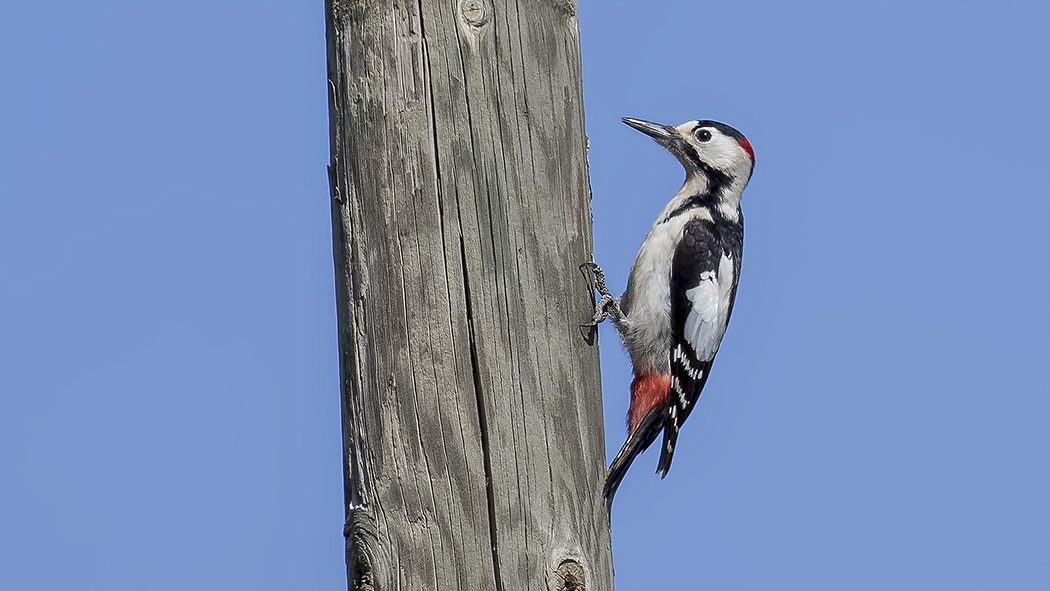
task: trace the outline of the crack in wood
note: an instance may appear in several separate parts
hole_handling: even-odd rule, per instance
[[[465,246],[461,237],[460,242],[461,260],[463,268],[465,298],[471,366],[477,404],[485,479],[485,483],[489,521],[490,544],[492,549],[492,562],[496,591],[503,591],[498,549],[495,498],[493,487],[490,446],[483,390],[481,380],[481,368],[477,352],[471,298],[470,280],[467,265]]]

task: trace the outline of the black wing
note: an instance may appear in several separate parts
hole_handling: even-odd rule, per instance
[[[693,218],[684,226],[683,235],[674,255],[670,279],[672,336],[673,340],[670,356],[671,380],[669,407],[664,426],[664,440],[657,472],[665,476],[670,467],[679,430],[700,396],[727,325],[735,290],[739,260],[734,261],[731,253],[725,251],[714,223],[708,220]]]

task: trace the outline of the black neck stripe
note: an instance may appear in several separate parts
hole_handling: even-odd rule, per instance
[[[716,205],[722,196],[710,192],[702,194],[693,195],[685,199],[682,204],[677,207],[664,218],[660,223],[665,223],[691,210],[701,208],[707,208],[713,219],[716,224],[720,224],[726,221],[725,217]]]

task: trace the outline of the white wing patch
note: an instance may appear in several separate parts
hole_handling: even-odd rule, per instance
[[[726,328],[729,309],[729,299],[732,287],[734,270],[732,258],[724,254],[720,260],[717,272],[708,271],[701,273],[699,284],[685,293],[691,304],[691,309],[685,321],[683,336],[693,348],[699,361],[709,361],[713,358],[719,347]]]

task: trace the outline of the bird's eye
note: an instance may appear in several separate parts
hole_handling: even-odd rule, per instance
[[[705,128],[702,128],[698,130],[695,135],[700,142],[707,142],[711,140],[712,134],[710,130]]]

